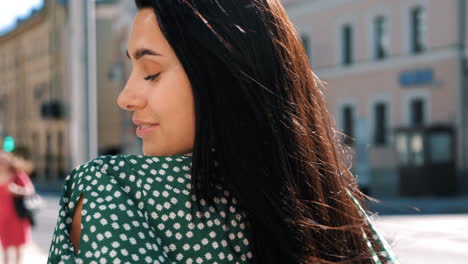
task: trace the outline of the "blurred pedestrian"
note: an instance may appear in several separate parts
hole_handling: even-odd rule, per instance
[[[22,257],[22,246],[29,242],[31,237],[31,219],[27,217],[20,217],[15,206],[15,198],[31,196],[35,194],[35,189],[26,172],[30,171],[30,167],[28,163],[20,158],[4,151],[0,151],[0,241],[3,252],[3,263],[8,264],[11,258],[9,249],[12,248],[15,254],[13,263],[20,264]]]

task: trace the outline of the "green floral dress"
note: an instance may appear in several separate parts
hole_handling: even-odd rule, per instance
[[[248,263],[252,256],[245,228],[245,217],[236,209],[237,201],[227,190],[218,189],[219,195],[214,199],[215,207],[208,205],[205,200],[200,200],[201,212],[198,212],[195,197],[190,194],[191,184],[191,165],[192,158],[190,154],[182,155],[158,156],[126,155],[110,156],[101,156],[73,169],[65,180],[60,205],[59,215],[49,252],[48,264],[69,263],[98,264],[163,263]],[[80,246],[77,255],[69,238],[69,234],[74,208],[82,194],[83,200]],[[387,254],[392,263],[397,263],[389,247]]]

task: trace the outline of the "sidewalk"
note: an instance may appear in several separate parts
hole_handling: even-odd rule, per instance
[[[47,260],[47,254],[35,244],[34,243],[30,243],[30,244],[25,245],[22,250],[23,251],[23,255],[22,262],[20,263],[29,264],[46,264]],[[0,259],[3,259],[3,253],[0,249]],[[12,251],[11,247],[9,250]]]
[[[466,264],[468,257],[467,243],[468,239],[468,214],[428,214],[426,215],[390,215],[376,217],[374,222],[376,227],[386,239],[399,260],[403,264]]]
[[[457,197],[425,197],[403,198],[372,197],[383,201],[379,203],[368,202],[369,209],[373,212],[377,212],[380,215],[407,215],[412,214],[416,215],[437,214],[468,214],[468,196],[461,196]]]

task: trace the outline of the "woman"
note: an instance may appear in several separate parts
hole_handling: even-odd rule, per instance
[[[10,262],[20,264],[22,257],[21,247],[30,241],[31,233],[31,223],[29,218],[24,218],[19,216],[15,206],[14,198],[21,196],[30,196],[35,194],[34,187],[26,173],[29,167],[26,162],[4,151],[0,151],[0,243],[2,247],[3,255],[3,263],[8,264],[11,259],[9,247],[15,252],[15,262]]]
[[[133,70],[118,99],[118,106],[133,113],[137,136],[142,138],[144,156],[128,155],[100,157],[74,169],[65,182],[60,214],[50,251],[49,263],[295,263],[386,263],[397,262],[385,242],[373,229],[365,212],[359,205],[365,197],[358,189],[355,179],[348,170],[317,80],[311,70],[299,37],[278,0],[135,0],[139,10],[134,20],[130,36],[127,55],[133,64]]]

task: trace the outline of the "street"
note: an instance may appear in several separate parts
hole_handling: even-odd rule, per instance
[[[374,219],[375,226],[384,236],[391,245],[397,257],[402,264],[466,264],[468,259],[468,214],[451,214],[443,215],[440,214],[436,215],[403,215],[395,216],[391,215],[377,216]],[[25,248],[24,264],[46,264],[47,253],[58,213],[58,196],[43,195],[46,205],[40,212],[37,218],[38,224],[37,228],[33,230],[33,237],[34,243]]]
[[[40,211],[36,219],[37,223],[37,228],[33,229],[33,237],[34,243],[40,247],[44,253],[48,251],[48,248],[50,244],[57,219],[58,215],[59,205],[59,200],[57,196],[49,196],[43,195],[44,200],[46,204]]]
[[[416,216],[412,215],[398,216],[382,216],[376,219],[375,223],[377,227],[391,245],[401,264],[464,264],[468,263],[468,214],[460,215],[422,215]]]

